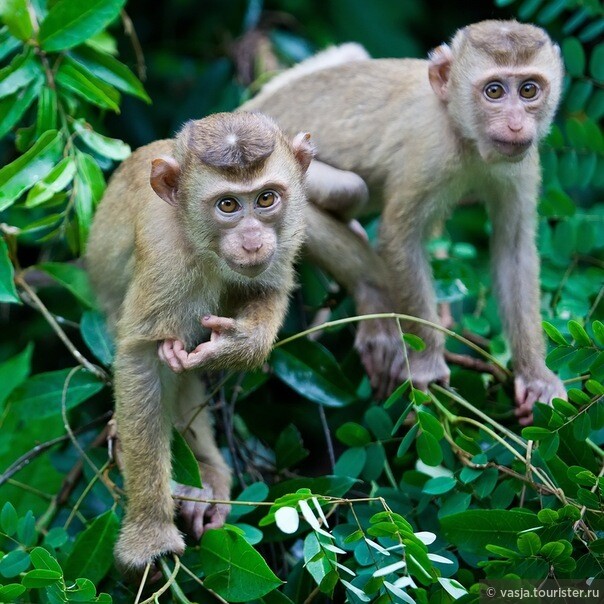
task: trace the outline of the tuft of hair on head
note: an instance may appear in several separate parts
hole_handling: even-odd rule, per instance
[[[187,122],[177,136],[177,147],[180,156],[188,151],[201,162],[208,166],[222,170],[233,171],[252,170],[261,166],[274,150],[280,131],[274,120],[263,114],[240,111],[233,113],[217,113],[199,120],[194,120]]]
[[[520,23],[514,20],[487,20],[467,26],[459,31],[452,42],[456,46],[462,47],[467,44],[493,58],[498,65],[521,65],[530,63],[541,49],[552,41],[544,30],[531,24]]]

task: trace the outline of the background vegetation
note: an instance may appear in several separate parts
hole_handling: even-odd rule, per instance
[[[598,0],[501,0],[463,5],[433,0],[224,0],[149,2],[117,0],[2,0],[0,50],[0,390],[0,602],[327,602],[439,602],[476,600],[480,584],[492,578],[586,578],[603,576],[604,416],[604,284],[604,10]],[[404,383],[387,402],[373,401],[368,383],[352,347],[354,323],[340,323],[312,339],[300,338],[276,348],[264,371],[246,375],[218,376],[209,389],[220,433],[236,477],[234,496],[244,503],[234,506],[226,529],[209,532],[178,561],[163,562],[164,576],[141,596],[136,585],[126,584],[112,566],[112,551],[124,502],[120,478],[110,462],[105,429],[112,403],[109,382],[112,346],[81,267],[71,262],[84,248],[90,222],[112,168],[134,147],[173,133],[184,120],[239,106],[275,70],[299,60],[330,43],[357,39],[375,56],[422,56],[464,24],[490,17],[514,17],[542,24],[561,45],[567,69],[564,99],[557,122],[542,149],[544,184],[540,207],[539,245],[542,259],[542,309],[550,342],[547,363],[568,381],[570,401],[537,406],[534,426],[521,431],[513,417],[506,345],[491,294],[487,265],[488,222],[480,206],[462,206],[430,246],[440,299],[450,303],[456,324],[447,345],[452,353],[487,361],[480,371],[453,365],[452,390],[434,387],[428,396]],[[301,287],[292,302],[283,337],[299,333],[315,322],[355,316],[351,301],[312,265],[300,264]],[[186,448],[175,439],[176,478],[193,484],[199,480]],[[374,237],[378,218],[365,224]],[[469,343],[491,354],[483,357]]]

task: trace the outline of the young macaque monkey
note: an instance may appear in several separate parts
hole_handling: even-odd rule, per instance
[[[229,500],[231,475],[214,441],[210,419],[203,405],[204,390],[197,370],[208,372],[225,369],[246,370],[260,366],[268,355],[284,317],[294,279],[293,263],[304,239],[306,198],[303,178],[313,156],[308,134],[301,133],[291,140],[264,114],[218,114],[187,123],[174,139],[155,142],[137,151],[118,168],[97,211],[85,256],[92,283],[116,337],[117,350],[114,365],[117,428],[128,502],[123,526],[115,552],[119,567],[136,574],[163,553],[183,553],[185,543],[174,523],[174,505],[170,487],[171,473],[170,437],[172,424],[181,431],[199,461],[204,490],[178,486],[175,494],[206,499]],[[205,529],[222,526],[229,507],[185,501],[179,509],[189,530],[197,539]]]
[[[430,271],[422,241],[454,203],[465,197],[481,198],[487,205],[493,229],[492,250],[494,279],[504,326],[510,341],[515,371],[516,414],[523,425],[531,421],[534,402],[567,397],[562,382],[545,366],[539,300],[539,262],[535,243],[536,209],[540,180],[538,143],[549,130],[560,97],[563,71],[559,49],[541,28],[516,22],[491,20],[470,25],[457,32],[450,45],[443,44],[430,53],[429,60],[399,59],[368,60],[361,57],[335,66],[331,50],[331,66],[320,68],[320,54],[313,58],[317,70],[297,78],[279,76],[271,88],[243,106],[248,110],[261,110],[276,118],[286,131],[304,127],[317,132],[318,159],[328,165],[360,174],[370,189],[365,211],[383,207],[379,251],[389,270],[394,308],[389,308],[385,293],[366,287],[372,266],[363,267],[349,254],[323,258],[323,266],[334,273],[357,270],[356,276],[349,275],[355,297],[363,300],[365,311],[395,310],[438,322]],[[380,397],[409,375],[394,322],[361,322],[355,345]],[[410,324],[404,328],[421,336],[428,346],[423,352],[409,351],[410,374],[415,384],[424,387],[433,381],[449,381],[442,334],[427,327]],[[329,235],[329,229],[317,229],[309,243],[316,256]],[[340,215],[347,204],[330,205],[329,195],[318,199],[322,207]],[[311,191],[316,160],[308,170]]]

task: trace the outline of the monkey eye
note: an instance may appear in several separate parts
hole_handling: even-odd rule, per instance
[[[278,198],[278,194],[271,190],[267,190],[259,195],[256,201],[256,205],[261,208],[268,208],[272,206],[277,202]]]
[[[535,82],[531,81],[527,81],[522,84],[519,91],[521,97],[525,99],[534,99],[538,95],[539,91],[539,87]]]
[[[487,98],[493,100],[497,100],[501,98],[505,94],[505,90],[502,84],[498,82],[491,82],[485,86],[484,93]]]
[[[232,198],[223,198],[218,201],[216,205],[218,209],[222,212],[226,214],[230,214],[238,211],[241,207],[239,203],[236,199]]]

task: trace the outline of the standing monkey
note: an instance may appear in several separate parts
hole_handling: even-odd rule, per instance
[[[122,164],[111,180],[93,223],[86,259],[92,283],[116,337],[117,351],[114,365],[117,426],[128,502],[124,524],[115,550],[119,566],[136,573],[163,553],[183,553],[184,540],[174,524],[174,506],[171,493],[170,431],[173,422],[182,432],[199,461],[204,487],[203,492],[179,485],[177,494],[226,500],[230,493],[230,473],[216,446],[207,410],[200,411],[204,394],[200,377],[190,370],[252,369],[260,365],[268,355],[282,322],[294,280],[293,263],[304,238],[304,176],[313,155],[306,133],[289,140],[266,115],[242,113],[220,114],[187,123],[174,140],[162,140],[141,148]],[[186,501],[180,511],[190,531],[198,538],[204,529],[223,525],[229,507]]]
[[[494,280],[503,321],[511,345],[515,372],[516,413],[522,424],[531,421],[533,403],[567,395],[561,381],[545,366],[539,302],[539,262],[535,243],[536,209],[540,178],[538,143],[549,130],[560,97],[563,72],[559,49],[541,28],[512,21],[485,21],[460,29],[451,42],[435,49],[428,60],[401,59],[367,60],[362,57],[334,66],[332,50],[331,65],[321,69],[319,55],[312,59],[318,69],[295,79],[286,75],[243,107],[249,110],[262,110],[276,118],[284,129],[308,128],[318,133],[319,159],[309,169],[309,187],[312,191],[315,164],[356,172],[370,187],[366,211],[383,206],[379,251],[389,270],[394,308],[388,308],[438,322],[429,266],[422,245],[431,228],[460,198],[471,195],[486,202],[493,227],[492,246]],[[357,333],[357,349],[377,391],[383,396],[398,381],[409,377],[394,322],[362,322]],[[449,372],[443,357],[444,343],[441,333],[411,323],[404,328],[419,334],[428,345],[424,352],[409,351],[410,374],[417,385],[449,380]],[[323,266],[334,274],[345,271],[349,262],[355,298],[364,297],[367,309],[366,274],[372,270],[345,256],[323,259]],[[368,301],[374,312],[384,310],[388,300],[374,290]],[[328,230],[318,230],[309,243],[312,255],[320,255],[321,236],[329,237]],[[318,200],[322,207],[343,215],[342,202],[332,207],[329,196]]]

